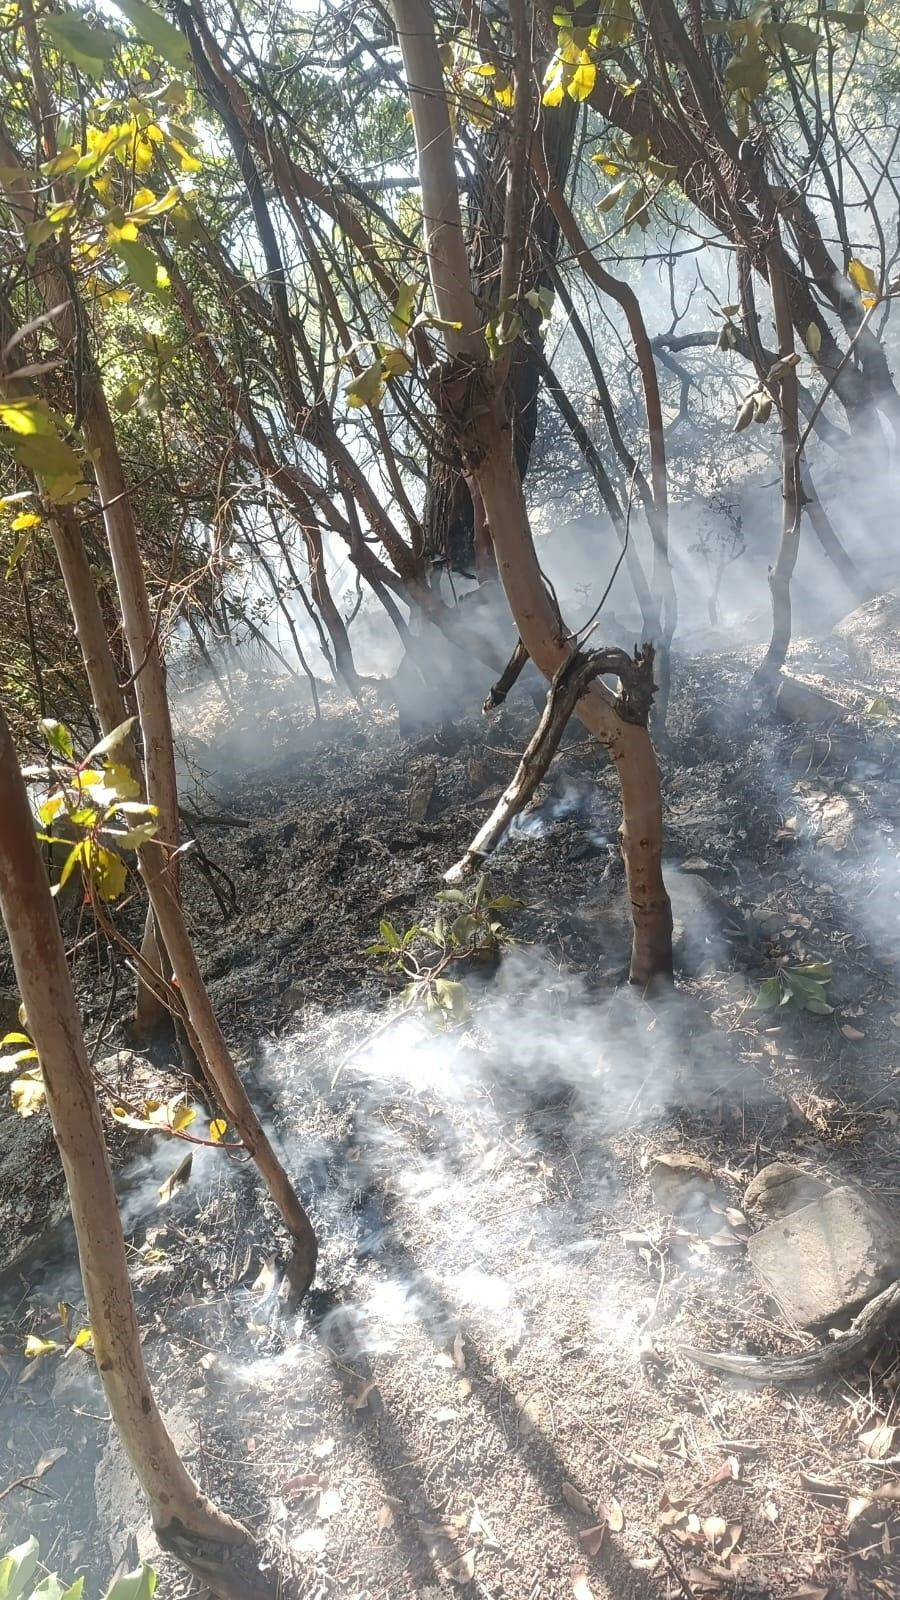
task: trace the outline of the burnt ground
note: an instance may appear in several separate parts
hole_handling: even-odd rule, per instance
[[[826,731],[782,724],[748,689],[753,652],[678,660],[665,769],[668,871],[679,931],[677,988],[666,1001],[644,1001],[622,984],[627,940],[614,778],[593,747],[574,732],[527,817],[493,859],[491,884],[523,904],[502,914],[511,937],[496,968],[462,971],[471,1010],[457,1026],[437,1032],[419,1012],[397,1022],[396,983],[366,951],[384,917],[401,931],[438,910],[433,895],[511,771],[534,717],[523,695],[492,721],[471,717],[406,738],[374,695],[361,711],[331,703],[318,727],[280,690],[253,684],[240,722],[207,691],[181,707],[199,845],[185,882],[202,962],[226,1035],[316,1222],[322,1246],[317,1287],[296,1315],[278,1292],[285,1240],[254,1175],[234,1157],[196,1146],[191,1178],[165,1206],[156,1191],[185,1150],[162,1137],[117,1138],[116,1154],[142,1327],[161,1401],[193,1471],[221,1502],[250,1522],[295,1595],[395,1600],[460,1591],[492,1600],[650,1600],[718,1596],[775,1600],[894,1596],[900,1583],[900,1521],[874,1491],[896,1481],[898,1350],[892,1341],[846,1377],[779,1391],[701,1372],[678,1355],[678,1344],[785,1353],[804,1343],[760,1290],[745,1257],[741,1197],[749,1177],[772,1158],[900,1194],[897,961],[900,956],[900,880],[894,831],[900,793],[900,644],[888,613],[796,650],[791,668],[838,698],[847,714]],[[152,1545],[85,1353],[22,1358],[27,1332],[60,1337],[57,1301],[80,1295],[66,1224],[52,1231],[60,1190],[52,1140],[39,1119],[3,1123],[0,1544],[34,1529],[49,1563],[99,1579]],[[110,1005],[107,968],[88,944],[76,967],[92,1033],[108,1018],[101,1073],[114,1094],[172,1093],[179,1083],[164,1064],[121,1054],[125,986]],[[648,1167],[665,1152],[705,1157],[719,1181],[720,1209],[678,1220],[655,1205]],[[752,1002],[777,963],[831,960],[833,1016],[758,1011]],[[157,1559],[164,1597],[191,1591],[177,1569]],[[872,1460],[861,1437],[882,1424],[883,1457]]]

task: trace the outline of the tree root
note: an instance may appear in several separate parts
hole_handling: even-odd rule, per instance
[[[552,761],[572,712],[593,679],[603,675],[616,675],[623,688],[615,707],[623,720],[646,724],[653,695],[653,648],[645,646],[632,657],[618,648],[584,652],[576,651],[561,667],[550,684],[540,721],[513,777],[491,814],[478,832],[463,856],[444,873],[444,882],[458,883],[473,875],[499,842],[512,820],[530,800]],[[503,678],[512,668],[515,655]]]
[[[900,1313],[900,1277],[863,1307],[848,1331],[837,1336],[833,1342],[792,1356],[766,1358],[727,1352],[721,1353],[677,1345],[676,1351],[683,1359],[708,1369],[741,1376],[754,1383],[788,1384],[814,1381],[853,1365],[875,1339],[885,1334],[890,1324]]]
[[[249,1532],[236,1523],[236,1532],[243,1536],[238,1543],[226,1543],[198,1537],[176,1519],[163,1528],[155,1527],[154,1532],[161,1549],[175,1558],[221,1600],[274,1600],[280,1586],[276,1573],[263,1573],[259,1568],[259,1550]]]

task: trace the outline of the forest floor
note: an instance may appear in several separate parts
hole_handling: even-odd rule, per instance
[[[385,918],[401,931],[438,910],[433,895],[512,771],[535,714],[521,691],[493,720],[471,716],[409,738],[373,696],[362,711],[329,702],[318,725],[281,694],[256,686],[239,727],[210,688],[181,707],[182,739],[202,818],[195,826],[226,910],[195,867],[186,886],[201,958],[225,1032],[313,1216],[322,1246],[316,1288],[296,1314],[279,1294],[284,1239],[252,1170],[220,1152],[195,1146],[191,1177],[164,1206],[156,1193],[187,1148],[159,1136],[115,1145],[136,1293],[159,1398],[193,1470],[219,1501],[251,1524],[291,1595],[390,1600],[458,1593],[486,1600],[814,1600],[894,1597],[900,1590],[900,1508],[873,1498],[900,1463],[900,1358],[893,1342],[848,1374],[812,1385],[761,1389],[691,1367],[676,1346],[787,1352],[800,1344],[750,1270],[740,1203],[748,1179],[773,1158],[900,1196],[897,963],[900,959],[900,638],[890,606],[841,634],[796,646],[790,669],[840,699],[847,714],[825,732],[781,723],[749,690],[754,652],[680,657],[675,664],[668,749],[663,753],[668,871],[678,930],[676,990],[652,1003],[622,985],[628,940],[614,775],[593,746],[573,731],[532,808],[490,864],[493,889],[523,902],[502,914],[511,938],[495,970],[455,972],[469,987],[469,1014],[441,1032],[416,1013],[398,1021],[395,984],[367,951]],[[22,1359],[27,1332],[60,1337],[56,1302],[80,1297],[69,1237],[49,1234],[61,1185],[45,1124],[2,1123],[0,1331],[0,1545],[34,1529],[52,1566],[108,1575],[115,1560],[149,1550],[141,1504],[109,1430],[97,1380],[83,1351]],[[655,1156],[687,1153],[711,1163],[723,1200],[712,1221],[675,1219],[656,1206],[648,1172]],[[832,961],[831,1016],[755,1009],[760,983],[782,962]],[[178,1082],[122,1049],[114,1032],[100,1050],[115,1094],[172,1093]],[[86,1012],[98,1027],[111,999],[88,954],[78,964]],[[163,1600],[191,1592],[178,1570],[158,1559]],[[880,1427],[880,1456],[862,1439]]]

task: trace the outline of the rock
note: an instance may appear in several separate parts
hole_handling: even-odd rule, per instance
[[[722,1199],[713,1170],[708,1162],[696,1156],[675,1153],[656,1157],[650,1168],[650,1183],[654,1201],[661,1211],[675,1215],[691,1215],[705,1209],[709,1201]]]
[[[133,1566],[135,1559],[152,1564],[158,1560],[159,1552],[146,1500],[116,1432],[112,1428],[93,1475],[98,1521],[107,1542],[113,1568],[125,1554]],[[196,1424],[187,1411],[175,1410],[164,1413],[164,1423],[182,1460],[189,1459],[196,1451]]]
[[[816,812],[811,815],[811,822],[815,829],[816,844],[837,852],[843,851],[851,841],[856,830],[856,819],[853,808],[843,795],[832,795],[822,801]]]
[[[790,722],[819,723],[831,723],[846,716],[845,708],[836,700],[826,695],[812,685],[787,676],[782,676],[776,698],[776,712],[782,720]]]
[[[831,1189],[824,1180],[807,1173],[788,1163],[776,1161],[764,1166],[747,1186],[743,1200],[743,1210],[752,1218],[768,1222],[774,1222],[824,1197]]]
[[[897,662],[900,643],[900,592],[892,591],[879,596],[850,613],[835,627],[834,632],[843,644],[853,667],[865,677],[878,677],[880,687],[896,688],[897,679]]]
[[[888,1206],[869,1192],[844,1186],[762,1228],[748,1243],[748,1255],[757,1274],[791,1322],[810,1329],[848,1316],[900,1274],[900,1226]]]

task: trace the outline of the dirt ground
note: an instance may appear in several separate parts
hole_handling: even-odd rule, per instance
[[[802,1347],[749,1269],[741,1201],[748,1179],[773,1158],[900,1196],[898,1045],[900,639],[886,607],[847,630],[796,647],[790,667],[842,701],[847,715],[826,732],[781,723],[748,686],[754,652],[682,657],[675,663],[669,745],[663,752],[668,870],[679,938],[675,993],[651,1004],[623,985],[628,937],[613,774],[575,730],[534,804],[491,863],[492,886],[523,904],[502,914],[511,937],[495,970],[461,971],[471,1007],[460,1025],[437,1032],[420,1013],[398,1020],[396,983],[366,951],[384,918],[401,931],[438,910],[433,895],[512,770],[535,713],[521,693],[491,721],[471,715],[410,737],[373,693],[360,711],[327,700],[319,726],[279,688],[251,685],[242,722],[228,716],[212,689],[183,702],[181,738],[198,842],[186,886],[201,959],[225,1032],[315,1221],[322,1247],[317,1285],[299,1314],[289,1312],[279,1289],[285,1242],[254,1174],[236,1158],[195,1146],[191,1178],[165,1206],[156,1193],[185,1150],[162,1137],[116,1145],[119,1178],[147,1356],[174,1434],[208,1492],[252,1525],[289,1595],[384,1600],[468,1593],[483,1600],[706,1600],[881,1600],[900,1591],[900,1518],[876,1492],[899,1482],[898,1349],[891,1341],[851,1373],[811,1386],[760,1389],[692,1367],[678,1345],[770,1352]],[[53,1142],[38,1122],[5,1124],[0,1184],[6,1268],[0,1283],[0,1542],[37,1531],[48,1563],[100,1579],[153,1544],[84,1352],[22,1358],[28,1332],[60,1338],[57,1302],[68,1299],[80,1326],[74,1253],[63,1223]],[[77,965],[89,1023],[120,1019],[99,1050],[112,1094],[179,1086],[164,1065],[122,1054],[125,990],[110,1003],[107,974],[87,949]],[[722,1195],[714,1216],[679,1221],[654,1203],[648,1167],[666,1152],[706,1158]],[[832,961],[832,1016],[754,1009],[760,983],[782,962]],[[192,1588],[170,1562],[157,1560],[165,1600]]]

